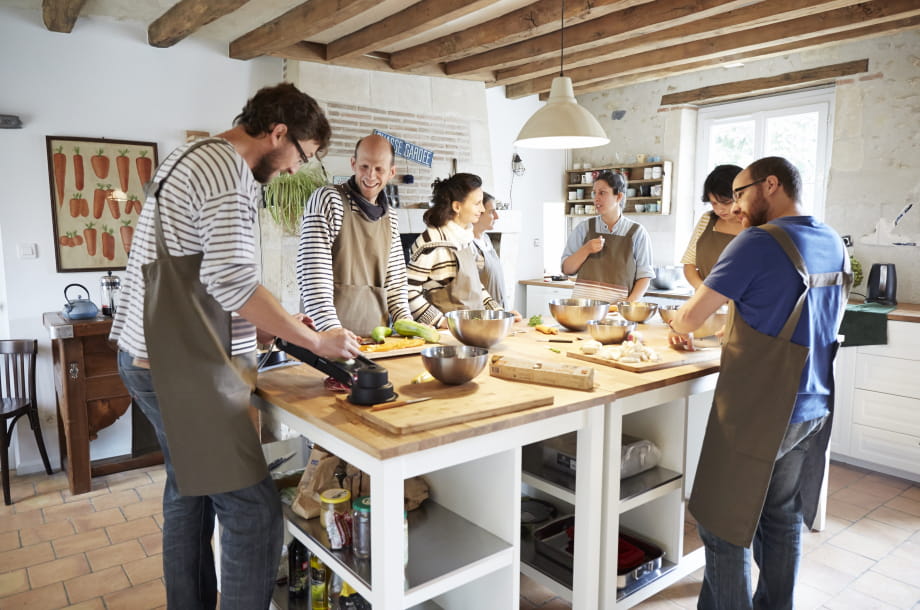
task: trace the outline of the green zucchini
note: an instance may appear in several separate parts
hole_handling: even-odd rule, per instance
[[[373,329],[371,333],[371,337],[375,342],[379,344],[384,343],[385,337],[390,336],[393,332],[391,328],[386,326],[378,326]]]
[[[394,322],[393,329],[396,333],[404,337],[415,336],[422,338],[429,343],[440,343],[440,334],[434,327],[411,320],[407,319],[399,319]]]

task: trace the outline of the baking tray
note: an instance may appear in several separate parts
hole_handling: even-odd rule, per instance
[[[630,569],[622,570],[618,570],[617,579],[617,589],[623,589],[631,585],[637,581],[656,576],[660,573],[664,553],[661,549],[650,543],[631,535],[625,533],[621,530],[619,536],[620,539],[631,543],[644,552],[645,556],[640,564]]]

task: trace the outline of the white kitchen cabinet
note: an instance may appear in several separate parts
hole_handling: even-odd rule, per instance
[[[915,480],[920,481],[920,324],[910,322],[888,321],[888,344],[842,348],[836,363],[838,391],[831,448],[833,459]]]

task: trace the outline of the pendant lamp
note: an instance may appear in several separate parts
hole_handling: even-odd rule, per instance
[[[572,79],[563,75],[564,29],[564,0],[562,0],[562,15],[560,31],[560,75],[553,79],[548,100],[544,107],[535,112],[522,128],[515,142],[515,146],[526,148],[555,149],[588,148],[605,145],[610,141],[597,119],[588,111],[579,105],[574,96]]]

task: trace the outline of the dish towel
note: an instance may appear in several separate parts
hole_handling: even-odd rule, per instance
[[[897,307],[893,305],[885,305],[877,303],[847,304],[840,329],[840,334],[844,335],[843,347],[866,345],[883,345],[888,343],[887,336],[887,314]]]

